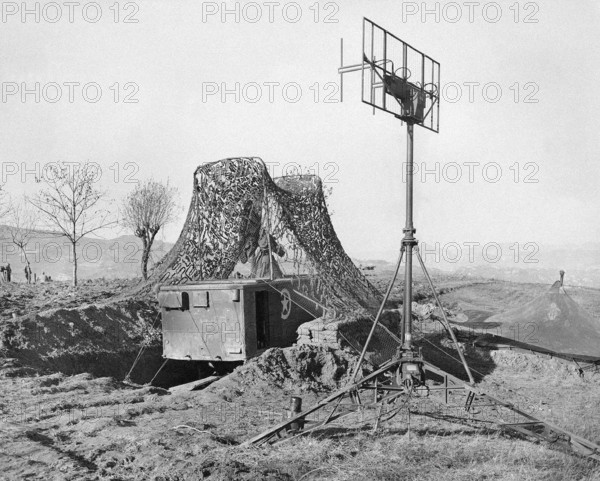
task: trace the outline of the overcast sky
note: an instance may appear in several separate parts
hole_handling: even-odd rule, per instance
[[[391,115],[373,112],[360,101],[360,74],[346,75],[343,104],[338,102],[339,39],[344,36],[346,63],[360,62],[362,16],[368,17],[440,62],[443,85],[439,135],[417,127],[415,138],[416,185],[415,218],[418,239],[427,242],[531,242],[562,245],[597,241],[599,236],[600,176],[599,150],[600,6],[596,1],[500,2],[422,2],[377,1],[311,2],[105,2],[68,5],[63,3],[3,2],[0,29],[0,77],[2,92],[0,111],[0,158],[6,189],[14,194],[36,190],[33,173],[48,162],[90,160],[103,166],[102,185],[118,200],[134,186],[125,181],[152,177],[166,179],[178,187],[185,210],[190,200],[193,171],[199,164],[233,156],[258,156],[271,165],[273,175],[282,175],[285,164],[295,163],[318,172],[332,188],[333,223],[347,252],[358,257],[394,257],[404,222],[403,163],[405,159],[405,127]],[[176,241],[184,219],[183,212],[178,223],[167,230],[166,240]],[[432,172],[422,178],[422,168]]]

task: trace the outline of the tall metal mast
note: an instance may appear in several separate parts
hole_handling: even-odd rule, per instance
[[[396,118],[406,123],[407,138],[406,167],[406,208],[401,251],[395,273],[385,295],[353,373],[352,380],[356,378],[375,332],[385,305],[389,297],[403,257],[405,257],[404,287],[400,345],[395,358],[403,360],[398,377],[404,384],[424,383],[424,379],[419,380],[417,375],[406,374],[403,363],[422,365],[423,361],[415,350],[413,342],[412,303],[413,293],[413,253],[419,262],[442,312],[444,326],[455,345],[464,368],[471,382],[473,377],[444,312],[430,277],[418,250],[413,217],[414,207],[414,125],[420,126],[437,133],[439,129],[439,63],[368,19],[363,19],[363,42],[362,63],[343,66],[343,39],[341,45],[340,84],[343,90],[343,75],[356,71],[362,71],[362,100],[374,109],[393,114]],[[416,79],[411,79],[412,71],[416,72]]]
[[[405,279],[403,309],[403,334],[402,332],[403,349],[412,351],[412,284],[413,280],[412,265],[412,260],[413,248],[417,243],[414,235],[416,231],[413,224],[413,179],[414,175],[413,171],[414,141],[414,124],[410,122],[406,122],[407,128],[406,181],[406,221],[402,243],[406,253],[405,264]]]

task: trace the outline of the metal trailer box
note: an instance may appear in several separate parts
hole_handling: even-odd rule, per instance
[[[319,305],[309,301],[302,293],[304,285],[309,282],[308,278],[289,277],[266,281],[254,279],[233,279],[204,281],[191,284],[161,286],[157,294],[162,316],[163,357],[170,359],[202,361],[244,361],[271,347],[284,347],[292,345],[296,341],[298,325],[321,316],[322,310]]]

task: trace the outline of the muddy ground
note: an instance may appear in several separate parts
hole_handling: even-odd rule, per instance
[[[151,298],[121,299],[108,309],[101,307],[113,294],[129,287],[125,282],[111,286],[100,284],[73,294],[67,286],[10,286],[10,307],[18,317],[3,314],[0,326],[0,479],[97,480],[283,479],[288,480],[341,479],[481,479],[518,480],[600,479],[600,464],[561,452],[550,445],[523,440],[482,422],[457,421],[405,413],[379,426],[375,433],[372,412],[342,420],[324,432],[269,447],[243,448],[241,443],[283,419],[291,395],[300,395],[306,407],[346,382],[355,353],[310,347],[272,349],[203,390],[172,393],[165,388],[191,379],[196,372],[187,365],[168,363],[151,385],[145,385],[162,365],[156,307]],[[538,416],[600,443],[600,375],[589,371],[582,380],[571,365],[523,354],[490,351],[466,345],[465,350],[482,386]],[[493,282],[473,283],[447,280],[444,302],[455,311],[467,305],[500,309],[505,304],[524,302],[545,286],[530,286]],[[442,351],[453,354],[432,326],[425,326],[437,348],[430,348],[431,361],[460,376],[460,366]],[[600,319],[598,291],[589,290],[572,296]],[[141,347],[145,347],[129,383],[123,382]]]

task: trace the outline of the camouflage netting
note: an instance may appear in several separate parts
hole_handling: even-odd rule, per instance
[[[496,337],[504,339],[509,344],[536,351],[547,352],[569,358],[596,361],[600,359],[600,322],[578,305],[565,290],[560,281],[556,281],[543,295],[523,305],[492,316],[481,322],[466,322],[461,325],[485,333],[479,341],[495,341]]]
[[[153,270],[151,283],[180,284],[209,280],[245,277],[259,279],[267,283],[276,278],[291,278],[294,287],[306,301],[301,307],[309,312],[318,306],[324,310],[324,323],[344,320],[351,324],[343,330],[349,345],[361,350],[372,322],[372,313],[381,303],[381,295],[368,281],[345,252],[336,234],[330,219],[320,178],[312,175],[297,175],[271,179],[262,160],[255,158],[230,158],[198,167],[194,175],[194,191],[184,228],[176,244],[167,256]],[[390,358],[399,343],[396,336],[382,326],[378,331],[380,350],[378,357]]]

